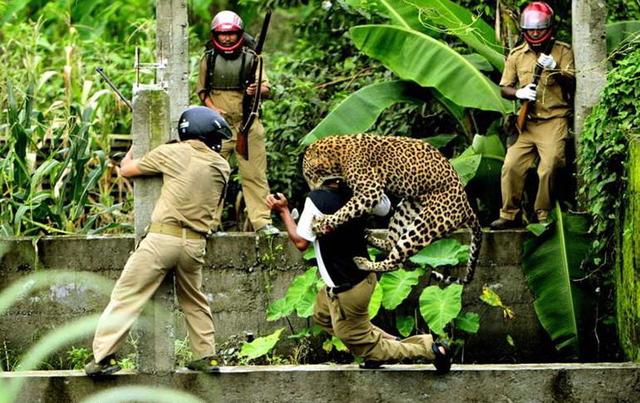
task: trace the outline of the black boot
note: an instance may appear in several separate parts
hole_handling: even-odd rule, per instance
[[[510,220],[503,218],[498,218],[498,219],[494,221],[490,224],[490,228],[496,230],[502,230],[514,228],[522,226],[521,225],[521,221],[516,219],[514,220]]]

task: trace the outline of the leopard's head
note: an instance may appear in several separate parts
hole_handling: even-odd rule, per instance
[[[324,139],[310,145],[305,152],[303,162],[303,175],[311,190],[318,189],[327,181],[339,178],[343,178],[343,173],[336,153],[340,148],[331,146],[330,139]]]

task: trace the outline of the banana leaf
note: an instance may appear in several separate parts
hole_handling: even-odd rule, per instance
[[[640,33],[640,21],[636,20],[631,20],[627,21],[620,21],[612,23],[606,25],[606,36],[607,48],[608,54],[612,52],[622,43],[633,37],[637,37]]]
[[[589,249],[588,223],[586,217],[562,213],[557,203],[551,217],[555,222],[541,235],[527,240],[524,245],[523,268],[529,287],[534,295],[534,308],[543,327],[550,336],[557,350],[571,357],[580,356],[581,330],[586,317],[582,312],[587,312],[585,295],[576,279],[583,277],[580,265]]]
[[[486,188],[491,188],[499,183],[501,169],[506,152],[498,136],[494,135],[485,136],[481,135],[474,136],[472,145],[457,157],[449,160],[458,173],[464,185],[473,180],[481,181]]]
[[[389,82],[377,83],[363,88],[346,98],[309,133],[303,139],[303,144],[310,144],[317,140],[330,135],[349,134],[364,132],[373,125],[382,111],[394,104],[401,102],[423,103],[429,99],[429,92],[412,82],[399,80]]]
[[[394,23],[405,28],[416,30],[427,34],[431,36],[434,31],[434,24],[444,28],[446,33],[455,36],[486,59],[492,65],[501,72],[504,67],[503,49],[497,41],[494,29],[467,9],[449,0],[413,0],[409,1],[403,0],[398,1],[376,0],[384,7]]]
[[[414,81],[424,87],[434,87],[444,96],[460,106],[498,112],[505,114],[513,112],[513,103],[507,101],[501,97],[499,87],[488,78],[459,53],[444,43],[419,32],[398,27],[379,25],[354,26],[350,31],[352,39],[357,47],[367,55],[380,61],[402,79]]]

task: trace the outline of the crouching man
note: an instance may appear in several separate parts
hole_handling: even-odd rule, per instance
[[[177,299],[184,313],[192,349],[198,359],[189,363],[187,368],[209,372],[217,372],[218,364],[215,349],[213,319],[207,299],[202,290],[202,268],[204,261],[206,242],[205,236],[214,223],[217,208],[221,205],[230,171],[227,161],[219,155],[222,141],[231,137],[230,128],[219,114],[206,107],[194,107],[184,111],[180,117],[178,129],[180,141],[159,146],[139,159],[133,160],[131,149],[121,162],[121,174],[126,177],[162,174],[163,182],[160,196],[154,208],[148,233],[128,260],[111,294],[111,300],[99,320],[93,343],[94,360],[84,368],[88,376],[108,375],[120,370],[115,355],[144,306],[160,285],[168,270],[175,269]]]
[[[342,225],[331,232],[318,238],[311,229],[314,217],[320,217],[324,214],[333,214],[351,198],[351,191],[341,179],[330,179],[324,183],[322,188],[309,193],[302,213],[297,226],[290,213],[286,198],[281,194],[267,196],[266,204],[280,215],[289,237],[298,249],[304,251],[313,242],[320,274],[327,287],[317,293],[313,317],[315,322],[327,332],[341,339],[349,349],[351,353],[364,359],[361,368],[377,368],[386,362],[397,362],[406,358],[425,358],[433,361],[439,374],[449,372],[451,362],[451,355],[447,346],[433,342],[432,335],[419,335],[400,340],[372,324],[368,312],[369,303],[377,282],[376,274],[359,270],[352,259],[357,256],[367,257],[364,217],[360,217]],[[383,216],[389,212],[390,206],[389,199],[385,195],[382,201],[369,212],[373,214]]]

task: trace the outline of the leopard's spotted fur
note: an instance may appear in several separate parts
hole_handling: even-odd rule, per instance
[[[374,263],[365,258],[354,258],[359,268],[369,271],[389,271],[397,269],[404,261],[428,244],[464,225],[471,227],[472,235],[468,265],[462,283],[468,283],[473,277],[482,239],[481,229],[475,214],[469,205],[464,188],[457,173],[445,157],[435,148],[421,140],[392,136],[386,137],[369,134],[360,134],[353,136],[334,136],[321,139],[310,145],[304,154],[303,173],[310,187],[316,189],[329,179],[339,177],[344,179],[353,192],[353,197],[337,212],[317,220],[313,224],[314,233],[322,234],[356,217],[360,216],[379,202],[383,193],[392,194],[402,199],[390,221],[387,239],[381,240],[368,235],[368,242],[377,248],[390,252],[385,260]],[[434,273],[439,280],[460,282],[460,280],[452,277],[446,278]]]

